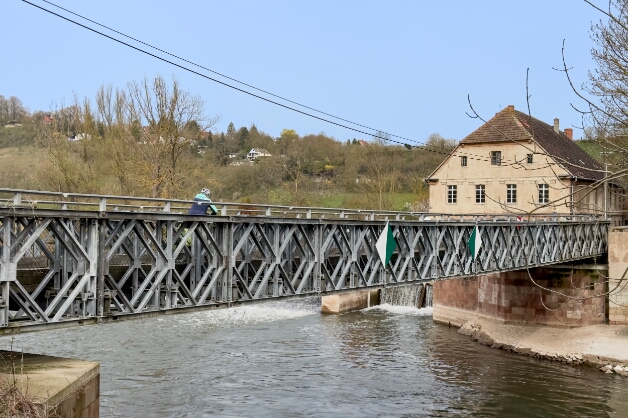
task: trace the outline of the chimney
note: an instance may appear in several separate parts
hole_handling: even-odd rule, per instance
[[[560,119],[556,118],[554,120],[554,130],[556,133],[560,133],[559,124],[559,120]]]
[[[571,128],[566,128],[564,131],[565,135],[570,139],[573,140],[573,129]]]
[[[507,108],[508,110],[512,111],[516,110],[515,109],[514,105],[508,105]]]

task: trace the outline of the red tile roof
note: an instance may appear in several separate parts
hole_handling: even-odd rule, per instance
[[[483,125],[462,140],[460,144],[518,142],[523,141],[534,141],[574,177],[591,180],[600,180],[604,178],[601,165],[581,148],[563,132],[556,133],[553,126],[514,109],[514,106],[508,106]]]

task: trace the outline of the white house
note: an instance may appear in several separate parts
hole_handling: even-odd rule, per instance
[[[262,148],[252,148],[247,155],[247,159],[251,161],[258,159],[256,158],[264,157],[268,157],[272,156],[266,149]]]

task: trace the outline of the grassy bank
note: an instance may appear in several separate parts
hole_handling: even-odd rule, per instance
[[[335,208],[353,208],[364,198],[363,194],[353,193],[336,193],[329,196],[321,198],[315,202],[315,206]],[[417,196],[413,193],[396,193],[392,195],[392,210],[404,210],[406,206],[406,203],[412,203],[417,200]]]
[[[41,149],[33,146],[18,147],[0,148],[0,187],[26,189],[40,189],[44,188],[41,182],[40,170],[45,169],[47,161],[46,156]]]

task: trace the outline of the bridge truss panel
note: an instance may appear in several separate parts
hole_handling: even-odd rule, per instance
[[[606,253],[608,222],[455,222],[391,221],[397,248],[388,266],[383,266],[374,246],[385,225],[382,221],[259,218],[255,217],[219,217],[203,218],[172,215],[109,213],[105,216],[88,212],[31,211],[27,213],[11,213],[0,216],[0,327],[37,325],[190,308],[200,308],[266,299],[326,294],[362,288],[400,285],[519,269],[600,256]],[[471,257],[467,244],[473,231],[477,226],[482,244],[477,259]]]

